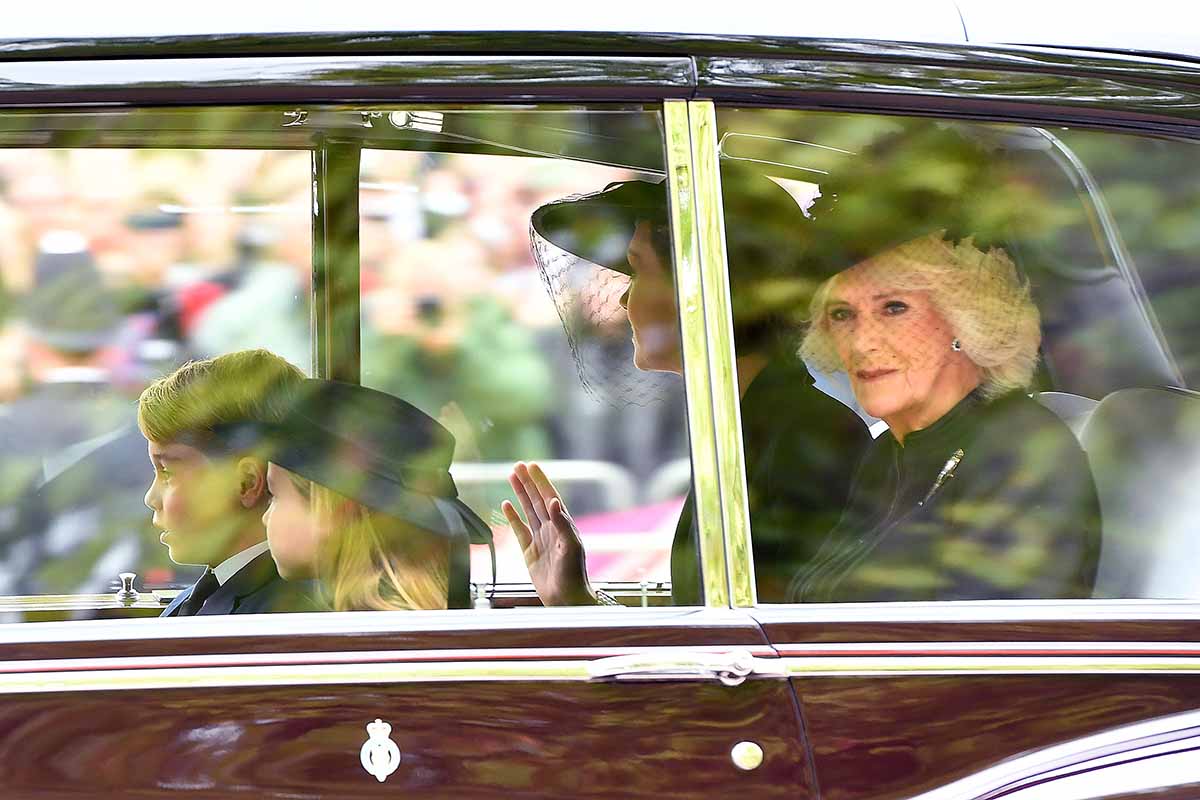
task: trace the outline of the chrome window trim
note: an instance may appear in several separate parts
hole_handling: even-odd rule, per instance
[[[774,644],[774,648],[782,657],[879,657],[922,656],[926,657],[1037,656],[1122,656],[1192,657],[1200,655],[1200,643],[1184,641],[1163,642],[1127,641],[946,641],[927,642],[911,641],[907,642],[816,643],[804,642]]]
[[[1076,47],[1047,44],[1013,44],[803,36],[645,32],[515,30],[501,31],[409,31],[254,33],[73,38],[0,38],[0,61],[151,58],[339,55],[349,53],[364,55],[483,53],[589,55],[598,53],[633,56],[730,55],[761,58],[796,57],[891,60],[900,63],[988,66],[997,68],[1094,74],[1138,72],[1155,80],[1185,80],[1199,60],[1192,56],[1161,51]]]
[[[0,662],[0,695],[64,692],[296,686],[454,682],[542,682],[551,681],[594,682],[598,680],[661,681],[721,680],[731,686],[746,680],[771,680],[817,678],[995,675],[1166,674],[1200,674],[1200,657],[1147,654],[1143,656],[929,656],[925,655],[869,656],[765,657],[737,647],[721,648],[661,648],[620,655],[597,654],[593,657],[544,658],[553,652],[517,659],[491,656],[487,651],[476,651],[457,660],[391,661],[364,659],[356,661],[332,661],[323,657],[319,663],[278,663],[259,665],[252,661],[222,666],[200,666],[204,661],[155,658],[113,669],[109,659],[75,659],[56,662]],[[732,681],[702,666],[710,662],[717,665],[735,658],[739,676]]]
[[[753,622],[745,613],[723,608],[685,607],[654,607],[634,609],[612,606],[544,608],[536,607],[489,610],[333,612],[225,615],[162,618],[157,617],[0,623],[0,646],[62,642],[126,642],[243,637],[258,639],[336,635],[486,631],[516,633],[553,630],[576,632],[582,628],[632,630],[660,627],[693,628],[714,634],[752,631]]]
[[[731,599],[722,510],[720,450],[717,439],[721,421],[714,406],[712,367],[707,332],[704,264],[702,260],[703,208],[712,204],[702,202],[708,183],[697,185],[698,171],[690,103],[678,100],[666,100],[663,108],[666,139],[667,181],[675,282],[681,337],[693,488],[694,520],[698,534],[704,602],[707,607],[727,607]]]
[[[95,691],[229,688],[363,684],[381,685],[386,684],[476,681],[589,681],[586,661],[490,661],[387,664],[300,665],[284,667],[207,667],[126,671],[103,670],[74,672],[18,673],[0,676],[0,695]]]
[[[708,101],[691,101],[688,106],[697,215],[702,314],[712,398],[720,518],[730,601],[735,608],[756,605],[747,487],[741,430],[740,401],[725,236],[716,114],[714,105]]]
[[[760,605],[749,611],[721,608],[654,606],[647,608],[604,607],[518,608],[494,610],[339,612],[162,618],[104,619],[0,623],[0,646],[60,642],[126,642],[233,637],[262,639],[350,634],[424,633],[442,631],[511,631],[548,630],[577,631],[582,628],[637,629],[672,626],[712,631],[748,630],[747,625],[762,624],[820,625],[850,623],[936,623],[940,625],[1048,622],[1109,622],[1200,621],[1200,601],[1113,600],[1045,601],[955,601],[915,603]],[[845,646],[860,651],[865,645],[856,642]]]
[[[1200,657],[1179,656],[1169,657],[1156,655],[1121,657],[1089,656],[1005,656],[950,656],[787,657],[779,659],[781,670],[790,678],[835,677],[887,677],[981,675],[1031,675],[1138,674],[1200,674]]]
[[[742,398],[738,389],[737,356],[733,340],[733,314],[725,244],[725,210],[721,195],[720,149],[713,102],[693,101],[688,104],[688,119],[691,132],[691,155],[695,176],[697,254],[700,259],[701,318],[712,402],[718,497],[728,596],[734,609],[755,605],[754,553],[750,544],[750,518],[742,440]],[[717,552],[713,542],[709,551]]]
[[[889,659],[902,660],[962,658],[978,660],[1047,658],[1102,659],[1187,659],[1189,663],[1200,655],[1200,644],[1193,642],[932,642],[762,645],[726,644],[686,646],[613,646],[454,648],[292,652],[288,651],[244,653],[236,652],[160,656],[78,657],[0,661],[0,674],[77,672],[89,670],[120,671],[230,667],[285,667],[317,665],[486,662],[579,661],[633,657],[644,661],[707,655],[742,655],[758,659],[774,659],[767,664],[812,662],[820,667],[834,659]]]
[[[149,60],[140,59],[53,61],[0,61],[0,106],[113,105],[175,105],[210,102],[225,104],[315,102],[376,102],[394,99],[431,99],[463,101],[542,101],[653,100],[690,95],[694,84],[692,60],[680,57],[465,56],[345,56],[231,57]]]
[[[753,609],[754,619],[764,624],[783,622],[803,624],[816,623],[999,623],[1044,622],[1101,622],[1169,620],[1200,620],[1200,600],[1163,600],[1147,599],[1097,600],[1082,599],[1078,600],[1036,600],[954,601],[806,604],[761,604]]]
[[[861,58],[838,60],[822,53],[805,58],[789,57],[763,58],[707,56],[697,57],[697,96],[723,103],[755,104],[824,110],[849,110],[864,113],[912,114],[1047,125],[1071,124],[1115,130],[1197,138],[1200,134],[1200,67],[1175,66],[1168,79],[1155,80],[1138,71],[1140,62],[1109,61],[1110,70],[1098,75],[1075,69],[1059,58],[1052,68],[1022,69],[1022,63],[914,64],[883,57],[873,61],[870,49]]]

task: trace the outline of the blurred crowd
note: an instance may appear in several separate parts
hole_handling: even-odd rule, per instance
[[[189,359],[254,347],[266,347],[307,371],[310,365],[311,167],[307,151],[50,149],[0,151],[0,446],[3,452],[0,493],[0,593],[102,590],[116,573],[105,565],[129,561],[124,543],[161,562],[154,537],[117,534],[108,543],[76,519],[57,542],[51,533],[76,511],[95,513],[96,496],[120,497],[122,525],[149,525],[141,500],[150,472],[134,423],[135,397],[149,382]],[[597,459],[621,466],[639,484],[667,462],[686,456],[681,387],[672,377],[646,374],[657,402],[633,405],[591,396],[579,380],[576,359],[529,251],[529,215],[541,202],[577,192],[592,191],[625,174],[612,168],[539,159],[364,150],[361,168],[362,383],[403,397],[448,425],[460,441],[456,460],[502,462],[532,458]],[[83,561],[94,574],[48,575],[53,555],[85,545],[97,551]],[[580,511],[604,511],[603,494],[580,485],[574,499]],[[623,354],[614,363],[628,362],[628,328],[596,331]],[[476,507],[494,508],[504,494],[502,483],[468,497]],[[91,471],[64,491],[64,471],[87,462]]]

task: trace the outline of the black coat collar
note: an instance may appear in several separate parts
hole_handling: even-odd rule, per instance
[[[202,615],[235,613],[241,601],[267,587],[271,582],[281,580],[274,561],[269,551],[263,552],[239,569],[209,597],[197,614]]]

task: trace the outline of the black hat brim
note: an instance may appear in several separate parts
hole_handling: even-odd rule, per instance
[[[473,544],[488,544],[492,538],[490,528],[459,499],[452,480],[437,494],[414,491],[399,484],[391,477],[340,463],[330,456],[340,444],[336,437],[310,434],[301,438],[280,441],[289,431],[277,430],[274,438],[277,443],[270,452],[271,462],[381,513],[406,521],[423,530],[452,538],[467,536]]]
[[[588,262],[625,274],[631,273],[627,258],[627,249],[638,222],[647,221],[656,224],[665,224],[668,218],[666,187],[663,181],[630,180],[613,183],[600,192],[546,204],[535,210],[531,216],[531,226],[538,235],[558,248]]]
[[[453,538],[465,535],[476,544],[490,543],[492,530],[458,498],[458,490],[448,470],[456,444],[453,435],[433,419],[402,399],[365,387],[332,381],[308,379],[282,404],[282,414],[275,420],[264,420],[270,461],[374,510],[408,522],[421,529]]]

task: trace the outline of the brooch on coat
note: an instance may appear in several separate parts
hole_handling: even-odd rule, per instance
[[[947,461],[937,476],[934,482],[922,500],[918,502],[918,506],[922,506],[931,499],[947,480],[953,476],[955,470],[963,458],[965,454],[963,449],[957,449]]]

